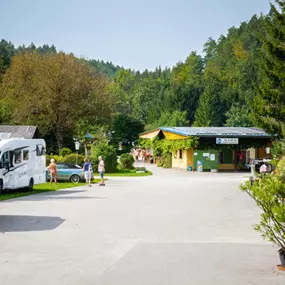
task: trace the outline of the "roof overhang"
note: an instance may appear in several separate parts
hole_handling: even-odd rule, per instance
[[[225,127],[213,128],[212,127],[206,128],[177,127],[161,127],[154,130],[140,134],[139,137],[143,139],[152,139],[159,135],[159,134],[163,134],[164,137],[169,140],[184,139],[188,137],[203,137],[207,138],[216,137],[241,138],[254,138],[263,139],[267,138],[269,139],[274,137],[264,132],[263,130],[255,128],[229,128]]]
[[[139,135],[139,138],[146,139],[152,139],[156,137],[160,132],[160,129],[156,129],[151,131],[145,132]]]
[[[146,139],[152,139],[156,137],[161,133],[162,133],[167,140],[174,140],[181,139],[185,139],[188,137],[189,137],[186,133],[182,133],[174,130],[172,129],[162,127],[154,130],[143,133],[139,135],[139,138]]]

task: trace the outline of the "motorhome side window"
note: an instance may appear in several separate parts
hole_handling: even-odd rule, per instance
[[[10,153],[6,152],[1,156],[0,164],[0,168],[4,168],[6,163],[7,163],[8,160],[9,162],[9,154]]]
[[[1,158],[0,161],[0,169],[3,168],[4,168],[4,160],[3,162],[4,158],[4,153],[2,157],[1,155],[1,151],[0,153]]]
[[[39,156],[45,155],[45,147],[42,145],[37,145],[36,152],[38,157]]]
[[[15,163],[16,164],[18,164],[22,163],[23,160],[22,155],[22,150],[15,150],[14,154],[15,160],[14,159]]]
[[[25,161],[29,160],[29,151],[28,150],[24,150],[23,153],[23,158]]]

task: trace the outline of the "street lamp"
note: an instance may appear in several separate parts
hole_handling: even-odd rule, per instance
[[[265,150],[267,155],[269,155],[271,150],[270,147],[266,147]]]
[[[76,155],[76,166],[78,163],[78,153],[80,146],[80,142],[79,141],[75,141],[75,145]]]

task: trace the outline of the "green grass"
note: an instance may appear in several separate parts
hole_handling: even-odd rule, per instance
[[[62,189],[77,187],[86,185],[86,183],[80,183],[59,182],[56,186],[53,184],[52,188],[51,188],[49,183],[40,184],[34,186],[34,190],[32,191],[17,190],[13,191],[12,190],[8,193],[6,193],[0,194],[0,201],[2,201],[15,198],[22,197],[30,195],[37,194],[50,191],[56,191]],[[100,181],[100,179],[94,179],[91,183],[96,183]]]
[[[147,170],[146,172],[136,173],[135,170],[132,170],[128,172],[109,173],[105,173],[105,176],[108,177],[134,177],[151,176],[152,174],[152,172]]]

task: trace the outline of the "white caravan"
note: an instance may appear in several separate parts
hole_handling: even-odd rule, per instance
[[[35,184],[45,183],[46,179],[46,158],[45,153],[46,145],[44,139],[30,139],[12,138],[10,139],[6,139],[0,140],[0,194],[5,189],[27,188],[31,190]]]

